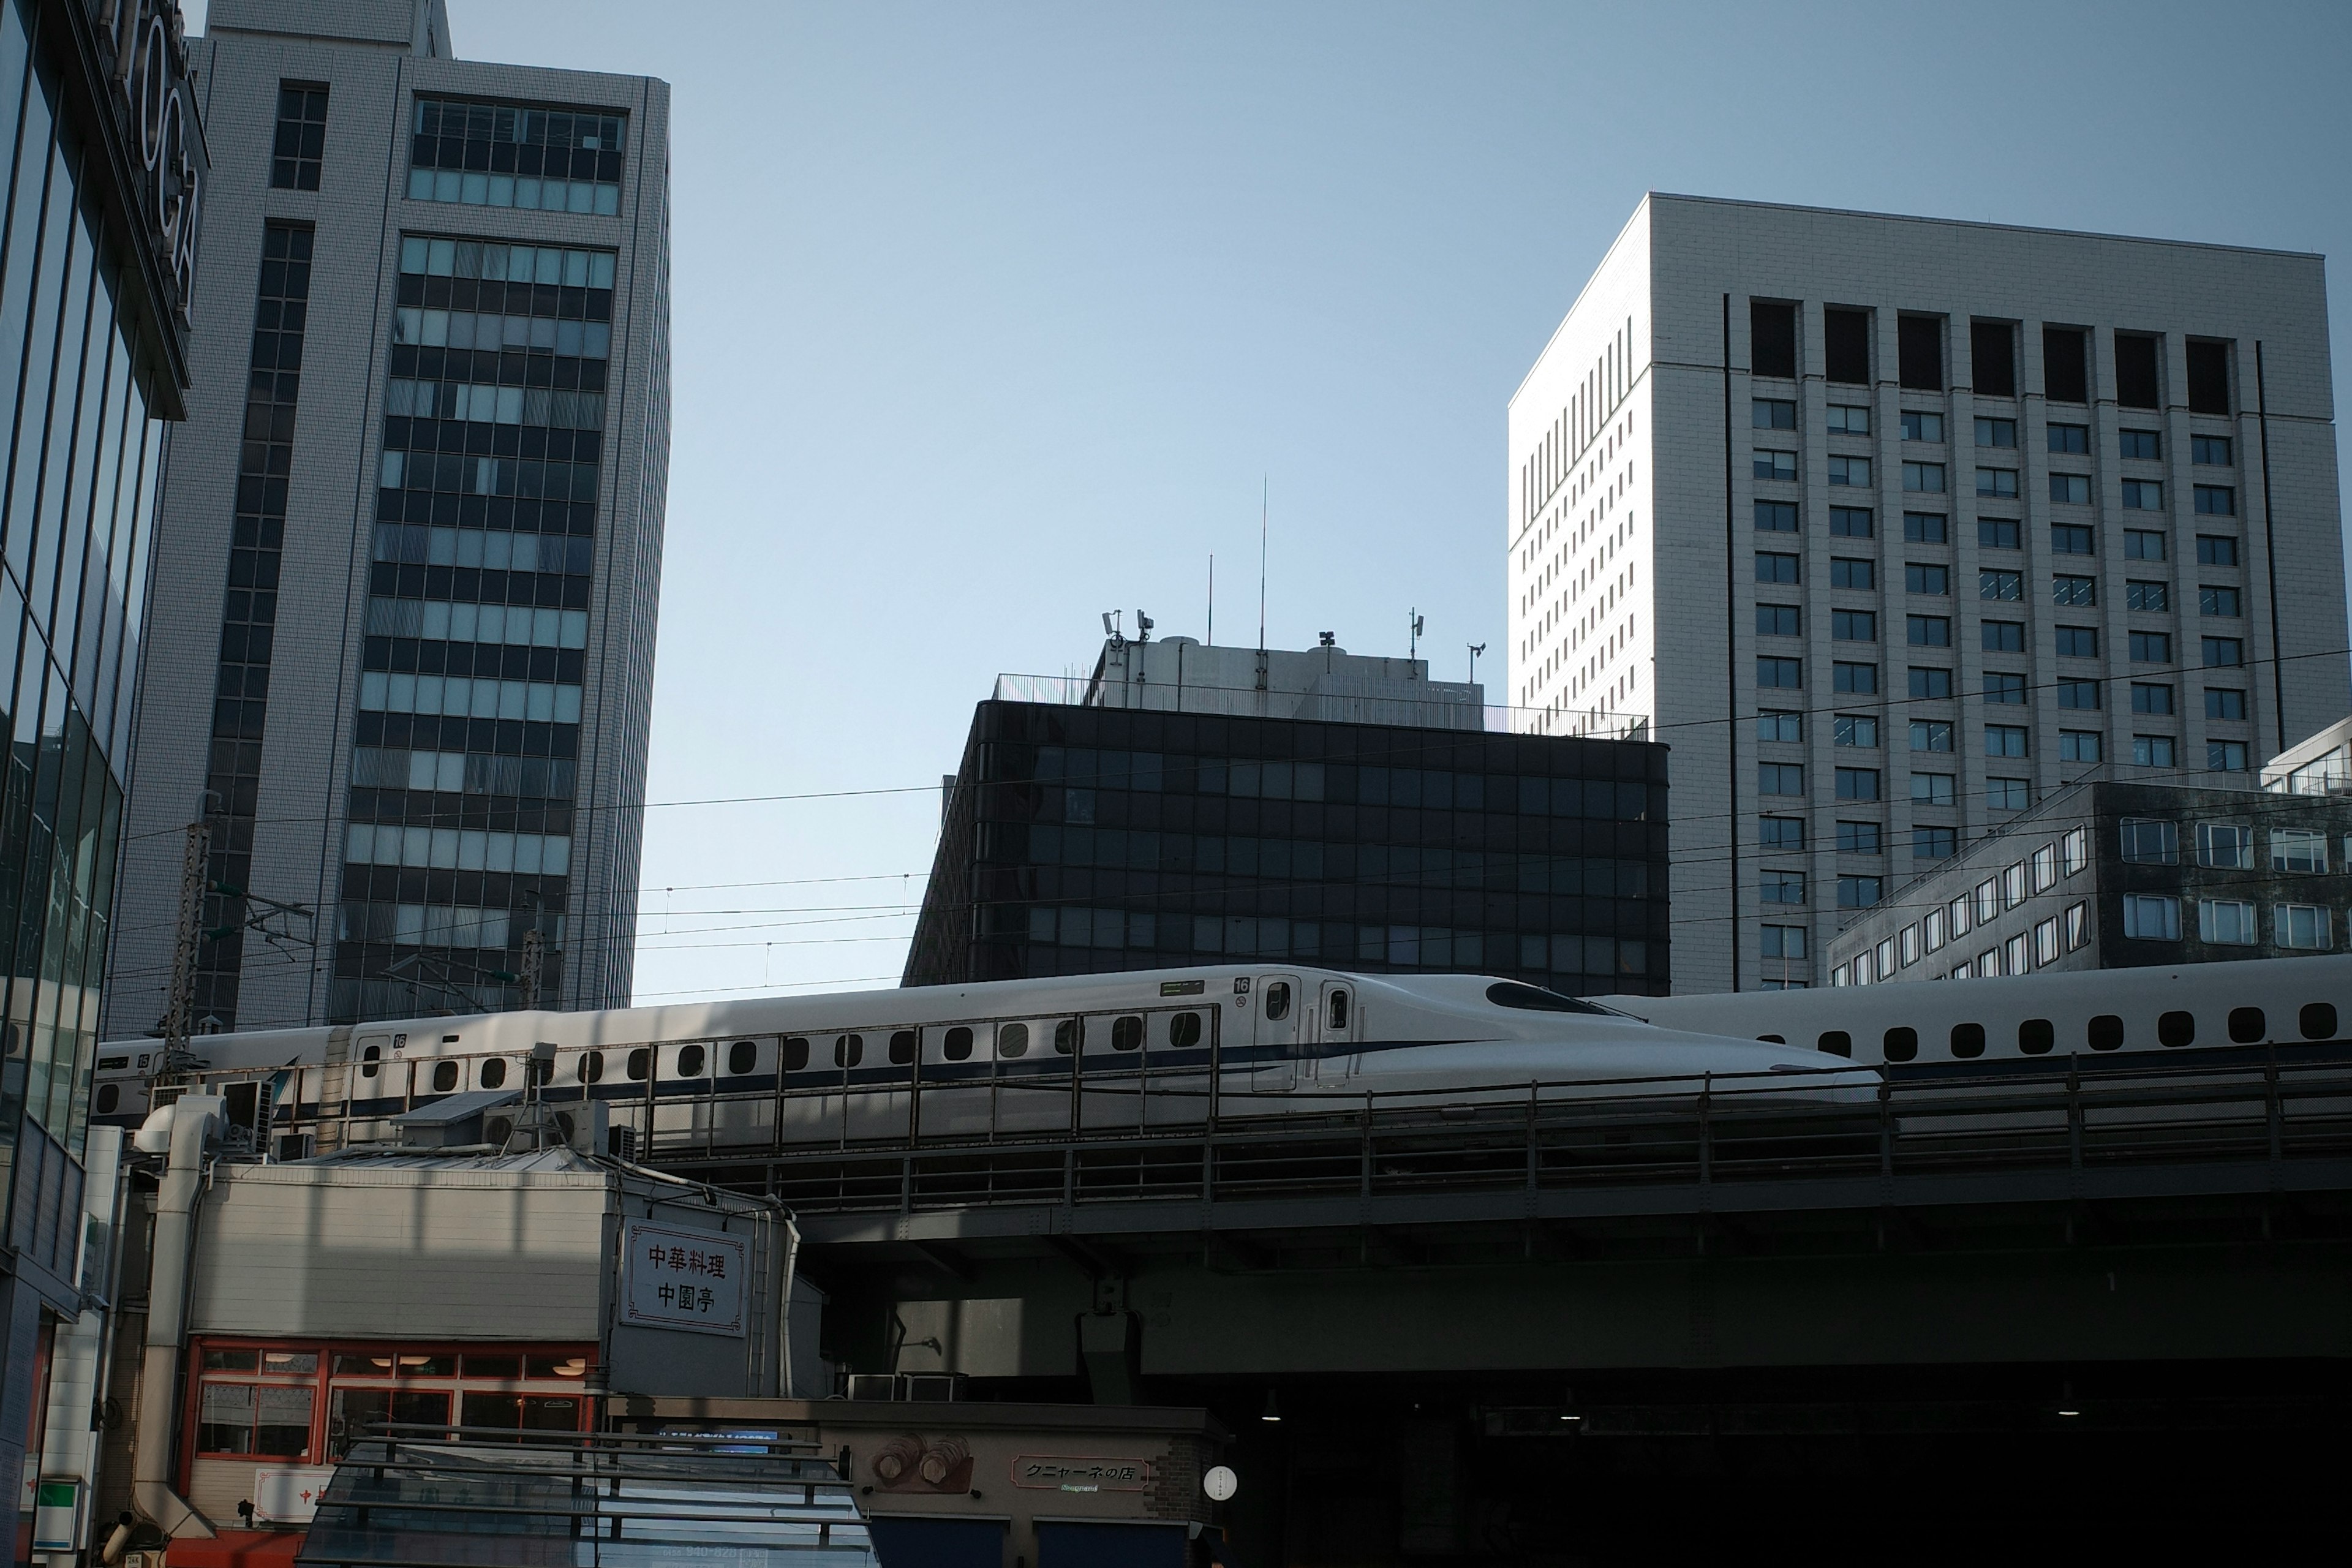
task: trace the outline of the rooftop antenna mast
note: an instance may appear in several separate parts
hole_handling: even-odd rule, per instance
[[[1214,555],[1212,552],[1209,556],[1208,574],[1208,613],[1207,634],[1204,639],[1205,646],[1213,646],[1214,564]]]
[[[1261,562],[1261,595],[1259,634],[1256,649],[1262,653],[1265,651],[1266,565],[1266,549],[1270,493],[1270,478],[1262,474]]]

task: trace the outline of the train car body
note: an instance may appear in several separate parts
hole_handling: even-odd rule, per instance
[[[1473,975],[1371,976],[1269,964],[1148,972],[577,1013],[520,1012],[208,1036],[193,1042],[199,1065],[175,1081],[266,1083],[268,1131],[278,1134],[330,1121],[339,1140],[381,1136],[389,1118],[454,1093],[520,1088],[539,1050],[544,1099],[600,1100],[639,1152],[709,1155],[914,1139],[1048,1134],[1295,1112],[1373,1095],[1454,1102],[1546,1091],[1599,1099],[1696,1093],[1713,1081],[1752,1102],[1870,1099],[1878,1076],[1790,1046],[1680,1032],[1517,982]],[[100,1047],[93,1115],[135,1125],[149,1110],[161,1043],[142,1038]]]

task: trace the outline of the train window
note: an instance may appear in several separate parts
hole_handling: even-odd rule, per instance
[[[863,1045],[862,1035],[845,1034],[836,1037],[834,1051],[834,1059],[836,1067],[849,1068],[858,1067],[862,1061]]]
[[[1758,1037],[1759,1041],[1779,1044],[1787,1044],[1785,1037],[1775,1034],[1768,1034]]]
[[[601,1081],[604,1069],[604,1053],[599,1050],[589,1050],[581,1054],[576,1064],[578,1080],[583,1084],[593,1084]]]
[[[1328,1026],[1335,1031],[1345,1031],[1349,1026],[1350,1002],[1349,994],[1343,990],[1334,990],[1328,995]]]
[[[2034,1018],[2021,1021],[2018,1027],[2018,1044],[2021,1054],[2039,1055],[2050,1053],[2054,1046],[2054,1026],[2049,1019]]]
[[[968,1026],[956,1026],[947,1030],[942,1046],[942,1055],[948,1061],[965,1061],[971,1056],[973,1047],[973,1032]]]
[[[2108,1051],[2119,1048],[2125,1042],[2125,1027],[2120,1016],[2113,1015],[2100,1015],[2090,1018],[2087,1027],[2087,1041],[2094,1050]]]
[[[113,1083],[106,1083],[98,1087],[95,1101],[95,1110],[100,1114],[110,1114],[116,1110],[120,1101],[120,1086]]]
[[[806,1037],[793,1037],[783,1040],[781,1054],[781,1065],[783,1071],[797,1071],[804,1069],[809,1064],[811,1050],[810,1042]]]
[[[701,1044],[691,1044],[679,1047],[676,1059],[676,1073],[679,1078],[697,1079],[703,1076],[706,1063],[706,1049]]]
[[[1826,1031],[1818,1036],[1817,1049],[1822,1052],[1849,1058],[1853,1055],[1851,1033],[1844,1031]]]
[[[1915,1059],[1918,1050],[1918,1038],[1916,1029],[1907,1026],[1898,1026],[1887,1029],[1883,1036],[1882,1048],[1885,1060],[1904,1062]]]
[[[452,1092],[457,1088],[460,1075],[459,1064],[453,1060],[443,1060],[435,1064],[432,1076],[433,1091],[439,1093]]]
[[[757,1048],[755,1041],[739,1040],[730,1044],[727,1060],[727,1072],[733,1077],[750,1075],[757,1067]]]
[[[1499,982],[1488,987],[1485,995],[1490,1004],[1516,1009],[1580,1013],[1610,1016],[1622,1016],[1611,1009],[1542,987],[1519,982]]]
[[[2266,1016],[2261,1007],[2245,1006],[2231,1009],[2227,1022],[2230,1037],[2234,1043],[2255,1043],[2263,1039],[2267,1032]]]
[[[482,1062],[478,1074],[478,1079],[481,1088],[490,1089],[501,1089],[506,1079],[508,1068],[506,1060],[501,1058],[492,1058]]]
[[[1983,1025],[1977,1023],[1963,1023],[1952,1026],[1949,1036],[1949,1044],[1952,1056],[1960,1058],[1973,1058],[1982,1056],[1986,1046],[1986,1031]]]
[[[129,1058],[124,1056],[100,1058],[97,1065],[97,1071],[115,1071],[127,1070],[129,1067]]]
[[[1143,1042],[1144,1022],[1139,1016],[1125,1016],[1114,1019],[1112,1026],[1112,1046],[1115,1050],[1130,1051],[1138,1049]],[[1287,988],[1277,985],[1269,987],[1268,997],[1269,1016],[1272,1016],[1273,992]]]
[[[2298,1024],[2301,1034],[2308,1040],[2332,1039],[2337,1032],[2337,1015],[2335,1006],[2325,1002],[2306,1005],[2300,1010]]]
[[[1201,1015],[1189,1011],[1176,1014],[1170,1021],[1169,1040],[1171,1047],[1178,1048],[1188,1048],[1198,1045],[1202,1036]]]
[[[911,1064],[916,1059],[918,1040],[914,1030],[898,1030],[891,1035],[887,1047],[887,1057],[890,1064],[902,1066]]]
[[[651,1051],[649,1047],[639,1047],[632,1049],[628,1054],[625,1065],[625,1075],[630,1080],[644,1081],[648,1078],[651,1068]]]
[[[380,1047],[371,1045],[363,1048],[362,1055],[362,1077],[371,1079],[375,1079],[380,1073],[382,1050]]]
[[[1290,986],[1285,983],[1277,982],[1267,984],[1264,994],[1264,1015],[1268,1021],[1278,1021],[1287,1016],[1290,1005]]]
[[[1011,1023],[1000,1026],[997,1038],[997,1056],[1002,1058],[1013,1058],[1024,1056],[1028,1048],[1029,1034],[1027,1025],[1021,1023]]]
[[[2158,1033],[2160,1043],[2167,1047],[2187,1047],[2194,1042],[2196,1032],[2195,1017],[2189,1012],[2175,1010],[2167,1012],[2159,1016]]]
[[[1055,1024],[1054,1037],[1055,1052],[1065,1056],[1073,1055],[1077,1049],[1082,1038],[1082,1022],[1076,1019],[1064,1019]]]

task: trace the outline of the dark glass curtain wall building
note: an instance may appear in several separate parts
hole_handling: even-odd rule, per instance
[[[0,1155],[10,1183],[1,1247],[0,1473],[16,1478],[38,1435],[48,1349],[58,1321],[76,1316],[88,1101],[134,717],[132,700],[166,423],[184,414],[187,306],[205,166],[203,136],[189,98],[175,8],[121,0],[0,0],[0,717],[10,737],[0,811],[0,985],[5,985],[5,1058],[0,1058]]]
[[[1663,745],[1432,728],[993,700],[980,704],[951,797],[904,982],[919,984],[1191,965],[1223,957],[1281,958],[1352,971],[1465,971],[1520,976],[1572,994],[1667,994],[1666,750]]]

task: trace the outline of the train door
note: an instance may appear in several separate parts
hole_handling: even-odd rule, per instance
[[[915,1116],[919,1134],[928,1137],[963,1136],[989,1131],[990,1079],[993,1066],[992,1028],[987,1024],[965,1023],[927,1026],[921,1029],[921,1069],[916,1093],[920,1104]]]
[[[993,1076],[991,1081],[991,1126],[999,1132],[1050,1131],[1067,1128],[1069,1056],[1056,1050],[1056,1036],[1066,1020],[1031,1019],[1000,1023],[996,1027]]]
[[[829,1139],[837,1128],[838,1116],[829,1124],[825,1119],[826,1086],[838,1079],[830,1053],[831,1036],[786,1036],[778,1042],[777,1081],[773,1117],[773,1142],[778,1148]]]
[[[1147,1079],[1146,1121],[1154,1125],[1198,1123],[1207,1119],[1212,1065],[1214,1060],[1215,1008],[1204,1005],[1149,1014],[1145,1045]]]
[[[1254,1016],[1251,1085],[1254,1091],[1275,1092],[1294,1089],[1298,1081],[1298,1058],[1301,1037],[1299,985],[1296,975],[1272,974],[1259,977]]]
[[[1083,1042],[1076,1058],[1078,1076],[1075,1095],[1080,1126],[1088,1129],[1134,1128],[1141,1124],[1145,1068],[1146,1014],[1138,1011],[1091,1015],[1083,1019]]]
[[[1355,988],[1352,982],[1328,979],[1322,981],[1312,1020],[1315,1037],[1314,1065],[1318,1080],[1329,1081],[1348,1077],[1353,1064],[1353,1049],[1360,1037],[1356,1025]]]

